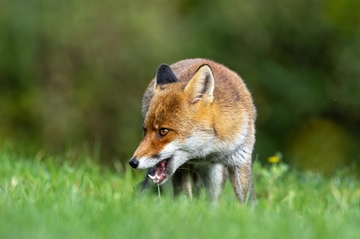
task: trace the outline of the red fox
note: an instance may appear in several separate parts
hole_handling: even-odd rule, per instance
[[[207,197],[214,201],[218,200],[228,174],[237,199],[242,202],[255,200],[252,172],[252,153],[255,141],[255,126],[256,110],[250,93],[242,79],[234,72],[222,65],[206,59],[186,59],[178,62],[170,66],[163,64],[159,66],[156,75],[147,88],[142,101],[143,131],[143,137],[129,164],[136,169],[144,169],[153,168],[154,175],[148,175],[156,185],[162,184],[172,178],[174,197],[182,191],[190,197],[199,194],[200,186],[205,187]]]

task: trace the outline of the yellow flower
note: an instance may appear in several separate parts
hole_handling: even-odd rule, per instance
[[[278,163],[280,161],[280,157],[276,156],[271,156],[268,158],[268,162],[274,164],[274,163]]]
[[[272,164],[278,163],[280,162],[282,158],[282,154],[280,152],[276,152],[275,155],[271,156],[268,158],[268,162]]]

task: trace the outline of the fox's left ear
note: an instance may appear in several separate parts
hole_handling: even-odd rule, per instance
[[[205,103],[212,103],[214,98],[213,94],[214,90],[214,77],[211,69],[209,65],[205,64],[200,67],[195,74],[191,79],[186,86],[184,90],[185,94],[191,99],[193,104],[194,104],[201,100]]]
[[[169,84],[170,83],[177,82],[178,80],[177,78],[169,66],[165,64],[161,64],[158,69],[157,71],[155,84],[154,87],[156,90],[157,85]]]

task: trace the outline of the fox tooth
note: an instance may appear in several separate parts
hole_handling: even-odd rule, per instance
[[[153,181],[156,177],[149,174],[148,173],[149,179],[150,177]]]

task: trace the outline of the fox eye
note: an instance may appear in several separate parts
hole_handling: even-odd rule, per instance
[[[169,133],[169,129],[165,128],[160,128],[159,130],[159,134],[162,136],[164,136],[168,134]]]

